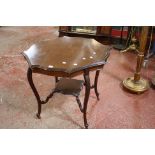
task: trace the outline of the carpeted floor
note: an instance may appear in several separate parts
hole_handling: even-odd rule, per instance
[[[21,52],[27,49],[35,42],[51,39],[58,36],[58,27],[1,27],[0,30],[0,128],[77,128],[83,128],[83,118],[74,97],[57,94],[45,105],[43,105],[42,114],[42,120],[36,119],[37,104],[36,100],[28,83],[26,75],[28,65],[21,54]],[[121,54],[116,50],[112,50],[109,60],[100,74],[98,87],[100,94],[100,101],[97,101],[93,90],[91,90],[88,106],[88,116],[89,128],[151,128],[155,128],[155,91],[151,88],[143,94],[139,95],[129,93],[123,90],[121,84],[122,80],[132,75],[133,75],[136,64],[136,55],[132,52]],[[54,78],[52,77],[35,74],[34,79],[40,94],[44,97],[48,94],[51,88],[54,87]],[[143,67],[142,74],[146,79],[150,80],[155,71],[155,59],[151,58],[146,68]],[[81,92],[81,101],[84,96],[84,91]],[[93,71],[91,74],[91,80],[93,79],[94,73]],[[78,76],[77,79],[82,79],[82,76]]]

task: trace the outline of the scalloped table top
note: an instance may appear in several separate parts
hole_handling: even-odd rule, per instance
[[[68,37],[64,36],[66,37],[61,37],[55,38],[52,40],[41,41],[41,42],[34,44],[28,49],[22,53],[28,62],[30,68],[32,69],[37,68],[45,70],[56,71],[62,71],[67,73],[71,73],[91,67],[93,67],[105,64],[106,59],[108,58],[111,47],[103,45],[95,40],[93,39],[82,38],[74,37]]]

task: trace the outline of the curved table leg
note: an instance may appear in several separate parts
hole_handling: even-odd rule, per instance
[[[89,74],[89,70],[85,70],[84,73],[85,87],[85,94],[84,103],[83,112],[84,122],[85,128],[88,128],[87,117],[86,118],[87,106],[90,93],[90,81]]]
[[[99,100],[99,94],[97,88],[98,79],[100,71],[101,70],[97,70],[96,73],[95,77],[94,86],[95,93],[97,97],[97,100]]]
[[[38,104],[38,111],[37,116],[40,120],[41,116],[40,118],[41,111],[41,107],[42,101],[41,102],[40,97],[35,86],[33,82],[32,76],[32,72],[31,68],[28,68],[27,75],[28,81],[31,87],[31,89],[32,89],[35,96],[37,100]]]

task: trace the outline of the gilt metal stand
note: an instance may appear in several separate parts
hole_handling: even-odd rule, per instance
[[[137,65],[135,75],[134,73],[134,77],[130,77],[126,79],[123,81],[123,85],[124,87],[132,92],[139,93],[141,93],[149,89],[149,85],[148,81],[144,79],[140,76],[142,65],[144,61],[145,48],[147,41],[147,39],[149,28],[148,26],[144,26],[143,28],[142,26],[142,29],[140,41],[140,45],[139,52],[137,49],[137,48],[134,43],[128,48],[125,52],[129,50],[134,50],[138,52],[137,61]]]

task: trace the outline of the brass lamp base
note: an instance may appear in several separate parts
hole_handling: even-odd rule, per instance
[[[124,87],[132,92],[136,93],[140,94],[138,93],[142,93],[147,90],[148,90],[150,86],[149,85],[148,81],[144,79],[141,78],[140,80],[136,82],[134,81],[134,77],[130,77],[128,78],[123,81],[123,85]]]

